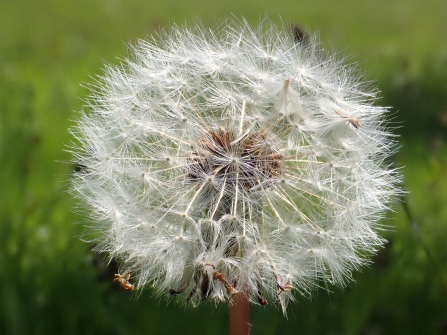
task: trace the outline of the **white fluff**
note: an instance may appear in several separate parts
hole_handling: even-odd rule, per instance
[[[384,163],[396,146],[384,125],[386,109],[372,105],[377,94],[365,89],[350,67],[319,49],[315,38],[297,43],[287,27],[276,27],[266,19],[253,31],[245,21],[228,20],[215,32],[198,25],[190,29],[176,26],[149,41],[141,41],[132,49],[131,56],[120,67],[108,66],[105,74],[96,84],[85,112],[73,132],[79,143],[73,149],[75,162],[84,168],[73,176],[72,187],[76,195],[89,205],[89,231],[99,250],[120,261],[122,274],[129,272],[137,287],[153,286],[160,295],[196,304],[204,299],[225,300],[238,292],[248,292],[252,303],[278,302],[284,311],[295,290],[304,295],[325,282],[341,285],[352,279],[351,272],[368,262],[367,257],[385,242],[376,232],[392,198],[398,193],[399,174]],[[224,149],[215,138],[230,136]]]

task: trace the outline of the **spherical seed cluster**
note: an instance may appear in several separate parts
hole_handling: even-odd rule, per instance
[[[154,286],[159,294],[195,304],[205,299],[226,300],[237,294],[248,294],[253,303],[277,302],[284,310],[295,291],[305,295],[323,282],[342,285],[351,279],[351,271],[368,261],[365,256],[376,251],[384,242],[375,231],[392,197],[398,193],[398,174],[383,162],[393,151],[394,143],[384,128],[385,109],[373,105],[375,93],[364,89],[351,69],[319,49],[313,38],[297,40],[287,27],[278,28],[266,20],[253,30],[245,21],[238,22],[229,20],[214,32],[199,25],[191,29],[176,27],[149,41],[140,41],[132,50],[132,56],[119,67],[109,66],[93,91],[87,110],[73,132],[81,144],[74,148],[75,161],[84,168],[73,177],[73,190],[90,205],[91,232],[100,250],[119,260],[124,279],[135,281],[135,287]]]

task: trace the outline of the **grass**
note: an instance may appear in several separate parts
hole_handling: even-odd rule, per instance
[[[67,129],[74,122],[88,92],[81,84],[93,82],[91,77],[100,73],[103,62],[119,63],[118,57],[126,55],[126,45],[173,23],[191,22],[198,16],[207,26],[232,13],[245,16],[253,24],[261,16],[267,15],[277,22],[281,18],[319,32],[325,49],[343,49],[342,55],[357,55],[355,59],[382,90],[382,104],[391,105],[403,149],[393,158],[396,165],[403,167],[408,213],[399,203],[384,224],[393,228],[383,234],[391,241],[374,259],[373,265],[354,275],[357,282],[344,289],[331,288],[332,294],[319,289],[310,302],[301,298],[292,306],[288,320],[272,307],[252,309],[252,334],[298,333],[305,334],[439,334],[447,332],[446,304],[447,296],[447,246],[445,242],[447,231],[447,151],[446,146],[447,120],[447,23],[444,19],[447,3],[438,0],[354,1],[215,1],[135,1],[102,0],[58,1],[4,0],[0,4],[0,213],[0,334],[87,334],[228,333],[227,306],[209,304],[196,310],[155,300],[147,289],[137,301],[112,285],[113,269],[107,267],[80,239],[82,231],[81,219],[71,211],[75,203],[65,191],[66,181],[74,166],[65,162],[70,158],[64,147],[71,139]]]

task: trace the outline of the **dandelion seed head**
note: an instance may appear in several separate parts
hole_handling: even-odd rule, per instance
[[[368,262],[368,255],[375,252],[385,241],[375,232],[391,201],[399,192],[399,174],[384,162],[395,151],[395,143],[385,126],[386,109],[375,105],[376,93],[367,89],[353,69],[319,48],[316,39],[307,35],[297,40],[291,31],[265,20],[253,30],[245,20],[232,19],[214,31],[200,25],[190,28],[173,27],[156,38],[138,42],[121,66],[108,66],[103,77],[98,80],[79,123],[72,131],[79,143],[73,148],[74,160],[83,168],[72,177],[72,189],[89,207],[89,231],[99,250],[119,261],[123,278],[135,280],[135,290],[151,285],[159,295],[196,305],[206,298],[221,302],[245,291],[253,303],[264,305],[269,301],[275,302],[285,311],[295,292],[308,296],[314,288],[330,283],[343,286],[352,279],[352,272]]]

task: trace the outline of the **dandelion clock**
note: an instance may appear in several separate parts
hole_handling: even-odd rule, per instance
[[[96,249],[119,261],[120,271],[115,280],[130,291],[152,286],[158,295],[196,306],[202,301],[233,302],[241,295],[254,304],[280,306],[285,313],[288,302],[301,295],[308,296],[313,289],[326,283],[342,286],[351,280],[352,272],[368,262],[368,257],[382,246],[385,240],[377,234],[379,223],[398,191],[399,174],[385,162],[394,151],[395,145],[385,123],[386,109],[374,105],[376,92],[369,90],[352,68],[319,48],[315,38],[297,39],[287,26],[277,27],[265,19],[254,29],[244,20],[227,20],[214,31],[197,24],[189,29],[175,26],[157,36],[137,43],[120,66],[107,66],[105,73],[96,83],[81,118],[72,131],[77,140],[73,147],[74,161],[83,168],[72,177],[72,188],[88,215],[87,238],[95,242]]]

